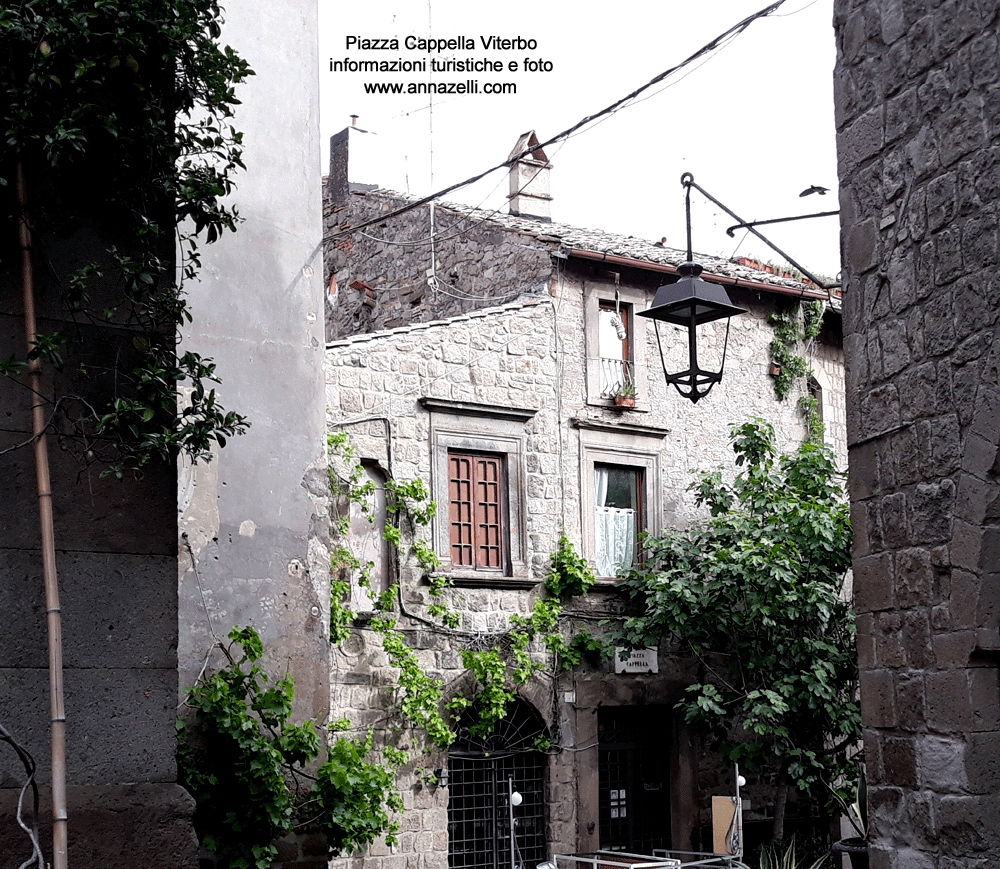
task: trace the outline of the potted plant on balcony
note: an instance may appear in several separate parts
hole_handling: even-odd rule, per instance
[[[863,761],[859,766],[859,774],[855,789],[855,797],[852,803],[848,804],[845,798],[838,790],[834,789],[833,794],[857,835],[845,838],[833,844],[834,853],[848,854],[851,861],[852,869],[869,869],[869,824],[867,779]]]
[[[634,383],[629,382],[618,384],[615,389],[614,398],[616,406],[627,407],[634,407],[636,395]]]

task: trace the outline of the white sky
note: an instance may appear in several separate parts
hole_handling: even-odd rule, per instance
[[[542,142],[648,82],[763,6],[766,0],[632,0],[588,5],[574,2],[476,4],[470,0],[371,0],[355,3],[320,0],[321,162],[326,172],[329,137],[351,123],[350,114],[360,115],[357,125],[377,135],[380,159],[377,184],[423,196],[504,161],[521,133],[533,128]],[[691,171],[697,183],[747,221],[838,209],[832,75],[835,56],[831,0],[787,0],[776,14],[755,22],[726,47],[645,92],[638,101],[546,150],[551,163],[552,216],[555,221],[657,240],[665,235],[671,247],[685,247],[682,173]],[[431,54],[403,47],[407,35],[442,39],[463,36],[476,40],[475,50],[446,52],[437,56],[523,62],[525,56],[552,62],[552,72],[456,73],[330,73],[328,60],[429,60]],[[832,277],[839,272],[838,220],[835,216],[762,228],[772,241],[809,269]],[[735,221],[692,191],[693,245],[696,253],[752,255],[778,263],[781,258],[743,230],[730,239],[723,231]],[[364,94],[365,81],[466,81],[514,81],[517,95],[441,95],[434,97]],[[476,184],[448,194],[445,199],[506,210],[507,173],[499,171]],[[478,39],[495,35],[537,40],[535,51],[486,51]],[[346,36],[400,40],[400,50],[366,51],[346,47]],[[799,198],[799,193],[814,183],[831,189],[829,194]]]

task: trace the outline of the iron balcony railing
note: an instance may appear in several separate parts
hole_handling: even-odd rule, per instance
[[[635,378],[633,361],[629,360],[606,358],[599,358],[600,372],[601,396],[607,398],[612,398],[623,390],[629,390],[634,396],[635,390]]]

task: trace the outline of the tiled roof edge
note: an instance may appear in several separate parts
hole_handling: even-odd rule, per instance
[[[438,201],[435,206],[489,224],[501,229],[531,236],[546,245],[557,245],[563,249],[587,249],[611,255],[622,256],[657,265],[677,266],[686,259],[686,251],[660,245],[645,239],[599,230],[593,230],[555,222],[543,222],[513,215],[491,209],[487,210],[454,202]],[[814,285],[761,270],[757,270],[725,258],[696,252],[696,261],[703,266],[705,272],[772,287],[779,293],[806,288],[815,292],[825,292]],[[359,195],[409,202],[417,201],[417,196],[380,188]],[[837,307],[840,300],[834,294],[830,301]]]

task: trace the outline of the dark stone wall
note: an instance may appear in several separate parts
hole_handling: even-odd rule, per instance
[[[105,157],[78,163],[73,171],[60,174],[25,157],[25,169],[33,258],[34,295],[38,333],[64,336],[63,364],[44,363],[41,394],[49,427],[47,436],[61,620],[66,734],[66,769],[69,863],[75,867],[138,866],[189,867],[198,865],[191,799],[176,783],[177,649],[176,470],[172,462],[155,462],[118,480],[108,469],[117,449],[78,420],[117,397],[131,397],[128,374],[140,360],[118,275],[106,252],[111,245],[128,252],[135,240],[90,197]],[[51,730],[47,615],[31,412],[34,397],[24,376],[0,379],[0,722],[34,758],[43,790],[41,839],[46,859],[52,861]],[[0,190],[0,213],[8,217],[0,234],[0,359],[26,356],[20,253],[16,250],[18,205],[9,186]],[[13,750],[0,744],[0,869],[20,866],[30,855],[29,841],[15,822],[14,806],[25,774]],[[90,288],[90,312],[71,309],[68,278],[86,263],[97,263],[105,272]],[[169,259],[173,248],[173,233],[160,240]]]
[[[840,177],[850,472],[863,715],[874,830],[872,867],[994,867],[1000,864],[1000,582],[1000,357],[997,207],[1000,188],[1000,7],[992,0],[934,3],[921,0],[836,0],[835,18],[838,58],[835,79]]]
[[[65,705],[67,718],[68,851],[73,866],[195,866],[197,855],[190,798],[176,783],[174,722],[177,714],[177,638],[176,472],[173,466],[154,465],[121,479],[101,475],[106,466],[89,463],[68,419],[82,407],[69,401],[53,419],[59,435],[48,438],[62,624]],[[0,503],[0,604],[4,623],[0,635],[0,721],[35,758],[43,787],[51,781],[51,752],[47,622],[29,395],[24,383],[3,377],[0,381],[0,472],[4,493]],[[112,328],[110,337],[57,320],[61,292],[40,254],[36,269],[41,331],[59,330],[71,336],[68,355],[98,370],[113,370],[118,361],[122,329]],[[24,772],[13,751],[4,746],[0,754],[0,869],[18,867],[30,854],[27,839],[14,822],[14,809]],[[18,275],[10,270],[0,273],[0,356],[23,355],[24,339]],[[47,401],[70,393],[92,400],[104,387],[97,377],[90,380],[68,365],[61,373],[48,366],[43,391]],[[51,860],[51,822],[46,820],[41,832],[45,855]],[[47,238],[43,250],[59,250],[59,238]],[[47,819],[52,815],[47,790],[41,806]]]
[[[330,341],[354,335],[446,318],[511,302],[523,295],[548,293],[554,269],[551,251],[559,246],[514,230],[505,230],[438,205],[435,209],[433,260],[438,264],[436,288],[427,278],[415,280],[414,275],[426,276],[432,262],[430,206],[422,206],[392,220],[391,224],[377,224],[339,238],[337,232],[408,204],[409,200],[370,190],[344,194],[345,170],[336,159],[338,137],[334,137],[330,174],[324,189],[324,256],[326,287],[326,340]]]

